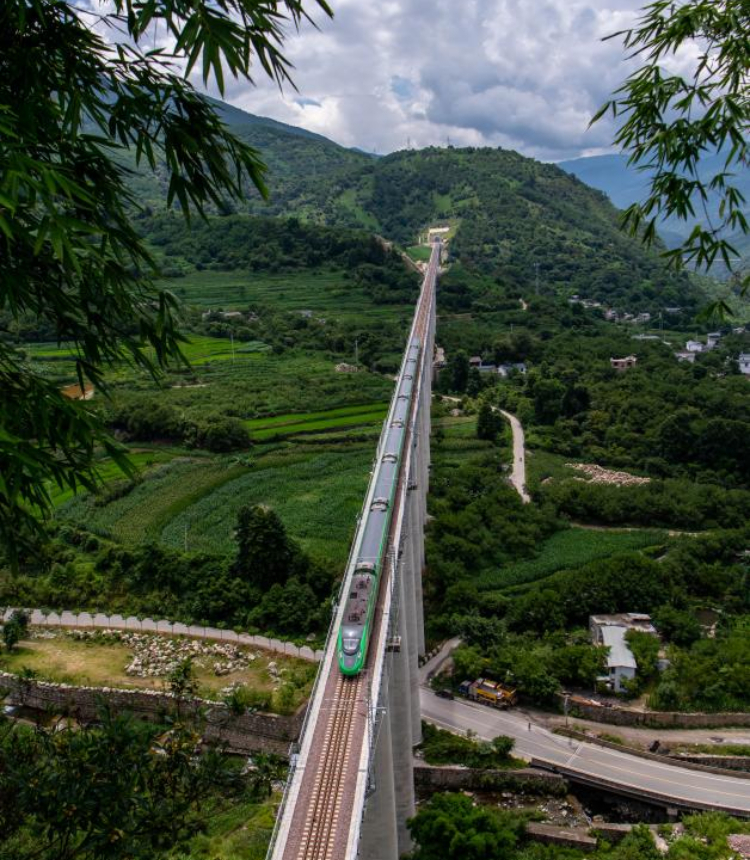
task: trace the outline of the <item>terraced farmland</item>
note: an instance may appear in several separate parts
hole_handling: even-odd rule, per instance
[[[334,447],[287,445],[260,454],[248,465],[233,458],[179,456],[146,471],[143,480],[126,495],[105,504],[88,494],[63,501],[58,508],[58,517],[80,523],[130,545],[153,541],[191,551],[230,554],[236,549],[232,536],[238,510],[244,504],[264,504],[274,509],[281,517],[290,534],[315,556],[343,565],[357,514],[364,498],[373,451],[370,443]]]
[[[215,271],[197,271],[180,278],[161,281],[159,286],[174,293],[182,303],[209,309],[244,310],[251,306],[267,306],[280,311],[293,311],[310,310],[325,317],[343,320],[360,319],[365,308],[368,319],[379,318],[393,319],[395,312],[409,317],[410,307],[374,304],[369,294],[349,278],[345,271],[337,269],[314,269],[299,272],[279,273],[240,271],[219,272]]]
[[[374,454],[371,444],[351,445],[340,451],[301,450],[296,446],[272,453],[260,460],[256,467],[212,489],[165,523],[159,535],[163,543],[183,548],[187,532],[189,550],[228,553],[235,550],[232,534],[237,512],[244,504],[262,504],[270,506],[281,518],[291,536],[315,557],[329,559],[338,566],[342,566],[346,558],[357,515],[361,508],[369,476],[369,468]]]
[[[387,415],[388,402],[340,408],[317,412],[301,413],[293,413],[267,418],[248,420],[246,424],[253,440],[260,440],[326,431],[373,426],[379,427]]]
[[[579,567],[589,562],[621,553],[631,552],[662,544],[669,540],[667,534],[660,530],[639,530],[601,531],[572,527],[555,534],[541,544],[537,557],[508,565],[498,570],[482,574],[477,580],[477,586],[482,590],[511,589],[514,593],[525,590],[523,586],[547,577],[560,570]]]

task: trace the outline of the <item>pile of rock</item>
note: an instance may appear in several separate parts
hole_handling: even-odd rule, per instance
[[[650,483],[651,479],[647,477],[639,477],[626,472],[609,470],[602,467],[596,464],[566,463],[565,466],[581,472],[587,477],[585,478],[578,478],[575,480],[587,480],[592,483],[613,485],[618,486],[630,486]]]
[[[175,638],[116,630],[89,631],[85,630],[69,631],[71,637],[78,640],[96,639],[122,643],[133,650],[133,656],[125,670],[127,674],[139,677],[156,677],[170,675],[185,659],[191,659],[195,666],[211,669],[217,677],[245,670],[258,658],[259,654],[240,649],[234,644],[184,638]]]

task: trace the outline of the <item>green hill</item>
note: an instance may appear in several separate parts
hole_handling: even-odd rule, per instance
[[[435,221],[453,221],[458,227],[451,253],[469,269],[490,278],[510,294],[530,294],[538,288],[541,293],[569,296],[576,293],[629,311],[656,310],[673,304],[689,309],[700,303],[700,295],[685,276],[668,272],[659,257],[619,231],[617,211],[605,196],[558,168],[502,149],[453,148],[398,152],[380,159],[342,147],[321,136],[222,105],[224,119],[237,135],[259,149],[269,168],[270,202],[265,203],[251,190],[245,203],[226,207],[228,212],[291,216],[328,225],[365,228],[403,244],[412,244],[420,231]],[[165,196],[166,176],[162,169],[157,178],[133,176],[139,199],[157,211]]]
[[[571,174],[575,175],[585,183],[606,193],[615,206],[623,209],[635,202],[643,201],[647,197],[650,174],[648,170],[643,171],[629,165],[627,157],[620,155],[606,155],[581,158],[559,163],[559,167]],[[696,200],[697,217],[681,220],[675,217],[664,220],[660,228],[660,234],[668,246],[675,247],[688,238],[693,228],[706,219],[701,206]],[[701,175],[706,182],[724,170],[726,151],[704,153],[701,162]],[[750,173],[746,170],[738,173],[732,180],[745,199],[744,214],[750,219]],[[739,255],[747,262],[750,257],[750,238],[738,231],[731,240]],[[721,223],[718,195],[710,195],[706,205],[706,210],[713,224]],[[721,278],[727,274],[723,266],[718,263],[711,273]]]
[[[536,290],[537,265],[540,293],[568,296],[576,293],[627,310],[657,310],[667,305],[693,306],[701,299],[685,275],[670,273],[655,252],[649,252],[619,229],[619,214],[603,193],[594,190],[553,165],[540,163],[511,151],[490,148],[446,149],[431,148],[419,151],[400,152],[372,163],[352,193],[360,207],[376,219],[384,235],[407,243],[426,224],[444,219],[459,223],[451,254],[468,268],[490,277],[511,293],[526,294]]]

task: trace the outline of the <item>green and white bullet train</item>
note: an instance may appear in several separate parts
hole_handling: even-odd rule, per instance
[[[361,673],[366,660],[381,576],[384,566],[395,496],[407,429],[411,400],[421,347],[419,339],[414,338],[411,342],[397,397],[396,404],[381,455],[380,467],[371,504],[363,525],[364,531],[357,557],[338,638],[338,659],[341,672],[348,677]]]

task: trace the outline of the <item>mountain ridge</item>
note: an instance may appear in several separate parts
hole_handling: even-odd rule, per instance
[[[659,257],[619,231],[619,214],[602,192],[591,188],[556,165],[541,163],[513,151],[496,148],[454,147],[399,151],[379,158],[345,148],[323,136],[217,103],[227,124],[236,135],[258,149],[268,166],[269,202],[264,202],[252,187],[244,201],[228,203],[219,214],[290,216],[338,227],[363,228],[405,245],[412,244],[421,230],[434,221],[452,221],[458,229],[452,245],[453,258],[512,293],[529,293],[539,280],[540,291],[567,297],[575,293],[628,310],[655,310],[664,305],[696,306],[699,296],[686,277],[670,272]],[[156,180],[142,175],[133,181],[143,184],[139,196],[152,212],[163,207],[168,176],[162,166]]]

